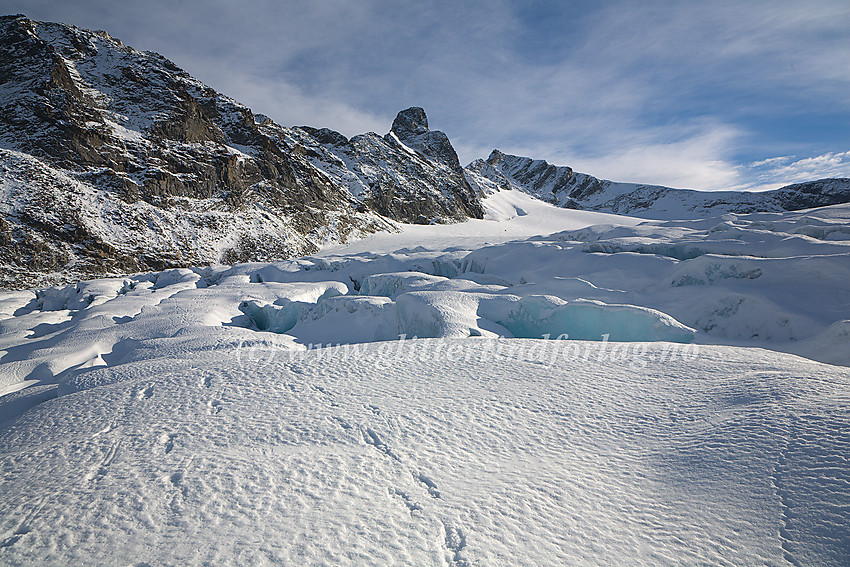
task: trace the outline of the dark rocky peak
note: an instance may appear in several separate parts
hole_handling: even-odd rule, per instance
[[[303,147],[305,156],[325,173],[338,179],[360,202],[363,207],[395,220],[418,224],[457,222],[469,217],[479,218],[483,217],[483,208],[477,193],[469,186],[462,169],[457,165],[457,157],[444,133],[428,131],[426,113],[420,108],[412,108],[399,113],[389,133],[383,137],[372,132],[353,136],[349,139],[337,132],[324,128],[318,129],[304,126],[288,129],[287,138],[291,144]]]
[[[505,157],[504,153],[497,149],[493,149],[486,161],[487,163],[492,165],[496,165]]]
[[[26,15],[22,14],[16,14],[12,15],[6,15],[0,16],[0,37],[4,36],[11,33],[18,33],[22,31],[34,35],[34,30],[35,22],[28,19]]]
[[[419,107],[411,107],[398,113],[391,127],[391,132],[395,133],[400,139],[407,137],[412,134],[417,135],[425,133],[429,131],[427,116],[423,108]]]
[[[406,146],[422,154],[427,158],[445,164],[454,171],[462,172],[458,157],[446,134],[441,131],[431,131],[428,127],[428,120],[424,110],[419,107],[412,107],[398,113],[394,121],[390,133],[384,138],[392,144],[396,139]]]

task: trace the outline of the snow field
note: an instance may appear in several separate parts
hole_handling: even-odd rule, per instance
[[[400,231],[327,247],[314,256],[289,261],[171,270],[0,295],[0,565],[373,565],[848,565],[850,545],[850,369],[850,342],[850,204],[789,213],[692,217],[728,205],[729,193],[702,207],[693,193],[668,193],[649,212],[641,202],[658,188],[606,183],[585,201],[663,221],[561,209],[504,187],[522,180],[521,166],[546,166],[522,160],[491,181],[467,169],[467,179],[484,198],[485,219],[444,226],[400,226],[363,215],[357,230],[338,212],[308,236],[297,236],[284,221],[254,207],[235,219],[220,199],[178,200],[187,210],[164,212],[147,203],[124,204],[86,182],[17,151],[0,150],[5,212],[62,231],[72,229],[55,206],[71,197],[82,229],[123,251],[151,245],[165,257],[217,261],[239,254],[243,244],[264,244],[270,258],[378,229]],[[70,52],[82,47],[86,57],[63,60],[72,78],[97,104],[114,143],[128,157],[149,143],[143,136],[171,107],[172,79],[197,98],[212,93],[155,54],[136,52],[108,38],[46,24],[37,33]],[[264,133],[305,157],[304,167],[330,180],[341,204],[364,199],[375,176],[388,171],[399,187],[449,197],[457,180],[392,134],[385,140],[371,133],[351,139],[358,155],[320,145],[305,130],[281,128],[258,115]],[[127,97],[124,63],[160,71],[143,103],[106,107]],[[175,141],[166,154],[224,152],[241,165],[259,155],[249,146]],[[215,94],[222,128],[251,116],[242,105]],[[538,187],[543,195],[573,171],[563,169]],[[408,156],[398,164],[390,147],[397,143]],[[142,183],[142,169],[124,180]],[[577,173],[576,186],[594,180]],[[148,174],[169,175],[153,164]]]
[[[41,404],[0,432],[3,499],[0,506],[0,562],[147,564],[408,564],[412,565],[585,564],[802,564],[841,565],[849,550],[850,528],[844,509],[850,502],[850,470],[840,464],[849,451],[850,372],[763,350],[703,346],[699,356],[672,364],[651,361],[639,372],[625,362],[588,360],[571,368],[539,362],[566,358],[561,350],[583,342],[499,339],[511,343],[533,343],[536,348],[486,353],[487,339],[449,339],[465,357],[411,360],[409,350],[436,340],[403,341],[377,355],[350,358],[341,347],[303,352],[288,361],[263,356],[234,358],[233,351],[195,352],[191,358],[162,356],[89,371],[89,387]],[[660,358],[661,344],[646,344]],[[384,346],[364,343],[361,353]]]
[[[2,293],[0,301],[0,394],[17,394],[0,400],[0,422],[12,419],[28,406],[27,395],[43,400],[67,374],[119,364],[172,336],[195,337],[205,349],[219,341],[228,346],[266,332],[281,333],[279,340],[295,348],[416,337],[540,337],[622,341],[658,340],[760,346],[797,353],[833,363],[849,364],[850,337],[846,330],[849,270],[847,243],[796,235],[801,228],[829,236],[846,221],[850,207],[838,206],[801,213],[745,215],[702,220],[597,225],[469,250],[446,244],[422,246],[418,234],[387,235],[374,243],[375,253],[335,248],[315,257],[276,263],[175,270],[116,279],[99,280],[45,290]],[[578,226],[601,215],[560,210],[541,203],[527,204],[514,192],[502,192],[486,200],[502,207],[522,202],[530,213],[512,220],[480,221],[465,227],[468,243],[481,245],[504,226],[520,235],[531,228],[534,214],[551,223],[564,218]],[[435,234],[446,227],[429,227]]]
[[[491,220],[406,230],[290,261],[173,270],[0,295],[0,564],[284,564],[514,565],[519,564],[695,564],[843,565],[850,554],[849,371],[774,351],[789,351],[834,364],[850,365],[850,266],[842,227],[850,224],[850,207],[839,206],[798,213],[652,222],[556,209],[509,191],[489,196]],[[561,231],[534,237],[535,223]]]

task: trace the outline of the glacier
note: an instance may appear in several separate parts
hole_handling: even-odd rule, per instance
[[[412,225],[287,261],[172,269],[0,295],[0,564],[401,564],[412,565],[601,564],[663,565],[700,564],[843,565],[850,554],[850,470],[844,464],[850,452],[850,346],[848,206],[689,220],[649,220],[554,207],[515,190],[488,195],[483,219],[438,226]]]

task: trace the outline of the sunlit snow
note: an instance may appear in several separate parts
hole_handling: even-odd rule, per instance
[[[515,191],[501,191],[486,198],[487,217],[456,225],[410,226],[288,262],[180,269],[0,295],[0,564],[200,565],[204,564],[611,565],[847,565],[850,547],[850,369],[850,331],[850,207],[842,205],[795,213],[734,215],[698,220],[645,220],[552,207]]]

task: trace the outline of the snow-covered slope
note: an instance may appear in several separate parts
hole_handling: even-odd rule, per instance
[[[796,212],[730,215],[698,221],[653,221],[558,208],[516,191],[501,191],[485,199],[486,218],[448,226],[403,226],[401,232],[328,247],[313,256],[280,262],[176,269],[0,296],[0,564],[394,564],[417,565],[632,564],[844,565],[850,551],[850,436],[850,371],[776,350],[847,365],[850,342],[850,205]]]
[[[320,256],[337,255],[343,256],[364,253],[387,253],[403,249],[415,249],[437,252],[452,248],[462,250],[473,250],[483,246],[601,224],[632,226],[646,221],[642,219],[590,211],[568,210],[551,205],[520,191],[501,191],[489,195],[481,201],[485,212],[483,219],[469,219],[465,222],[443,225],[438,228],[422,225],[402,225],[400,231],[378,233],[362,239],[353,239],[345,244],[330,244],[322,248]]]
[[[598,213],[560,209],[515,192],[501,192],[489,214],[504,214],[505,206],[530,205],[525,215],[499,220],[473,220],[455,226],[456,234],[443,234],[443,227],[408,226],[400,235],[374,236],[346,246],[329,247],[317,256],[276,263],[182,269],[0,295],[2,386],[10,392],[34,381],[53,385],[74,371],[125,359],[144,341],[174,336],[192,327],[210,328],[210,332],[239,327],[282,334],[298,344],[356,343],[392,339],[400,335],[437,338],[473,336],[607,338],[613,341],[667,340],[687,342],[756,345],[812,356],[830,362],[849,364],[847,338],[850,270],[850,205],[841,205],[797,213],[765,213],[692,221],[643,221]],[[571,230],[529,237],[533,230],[548,225],[570,226]]]
[[[67,386],[72,393],[40,405],[0,433],[0,564],[238,565],[844,565],[850,549],[850,469],[843,465],[850,449],[850,372],[762,350],[704,346],[696,357],[665,361],[664,345],[646,347],[647,362],[576,357],[569,342],[505,339],[501,351],[482,338],[364,345],[355,357],[341,347],[291,356],[271,345],[234,357],[235,348],[188,335],[163,341],[153,358],[93,372]]]
[[[614,182],[575,172],[570,167],[550,165],[546,161],[510,155],[494,150],[488,158],[475,160],[466,167],[467,178],[472,186],[485,193],[508,189],[520,190],[547,202],[568,208],[583,209],[655,219],[693,219],[729,213],[775,212],[798,210],[850,202],[850,179],[827,179],[791,185],[777,190],[757,193],[749,192],[721,191],[711,192],[676,189],[653,185]]]

